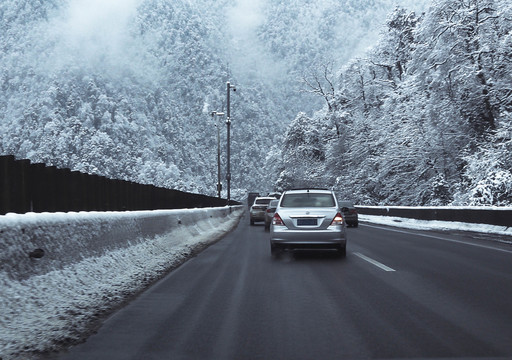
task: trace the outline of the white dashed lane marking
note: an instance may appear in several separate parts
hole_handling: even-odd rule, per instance
[[[358,252],[357,252],[353,254],[368,262],[376,266],[385,271],[390,272],[394,272],[395,270],[381,263],[362,254]]]

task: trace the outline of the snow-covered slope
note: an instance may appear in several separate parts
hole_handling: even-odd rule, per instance
[[[126,212],[34,214],[8,214],[0,217],[0,359],[30,358],[32,353],[47,351],[82,338],[91,328],[101,315],[115,308],[186,259],[199,249],[217,240],[236,225],[243,211],[242,207],[231,208],[219,208]],[[40,258],[28,257],[36,249],[44,250],[44,256]]]

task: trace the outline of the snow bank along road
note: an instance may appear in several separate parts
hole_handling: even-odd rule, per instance
[[[243,207],[124,212],[45,213],[39,214],[8,214],[0,217],[0,359],[26,359],[31,357],[31,353],[58,349],[63,344],[82,339],[90,329],[91,324],[141,290],[165,273],[189,257],[197,250],[219,239],[236,225],[243,211]]]
[[[98,332],[82,344],[45,358],[56,359],[363,359],[424,358],[512,358],[512,248],[510,244],[490,241],[465,233],[436,232],[394,228],[382,225],[363,224],[358,228],[347,228],[349,238],[347,258],[340,258],[328,252],[305,251],[288,254],[279,259],[271,259],[268,235],[262,226],[249,226],[249,218],[245,215],[235,231],[167,275],[125,307],[106,320]]]

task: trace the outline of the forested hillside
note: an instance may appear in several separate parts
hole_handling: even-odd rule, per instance
[[[186,1],[164,1],[160,0],[93,2],[54,0],[5,0],[0,3],[0,86],[0,153],[91,173],[214,195],[216,181],[216,126],[209,114],[213,110],[226,111],[226,80],[237,81],[236,75],[231,72],[224,47],[229,40],[214,17],[206,16],[210,8],[205,4],[196,4]],[[267,179],[264,169],[266,146],[250,147],[246,144],[272,144],[275,133],[282,135],[284,118],[277,120],[268,114],[277,114],[274,101],[264,93],[264,86],[248,88],[239,83],[239,88],[232,100],[233,138],[233,162],[237,164],[236,186],[241,187],[252,179]],[[225,126],[222,119],[217,120],[225,138]],[[256,104],[267,98],[263,110]],[[225,152],[225,139],[222,143]]]
[[[310,88],[324,101],[324,110],[313,116],[300,113],[288,128],[283,153],[283,165],[278,184],[282,189],[304,181],[335,186],[345,196],[366,204],[424,205],[466,204],[477,205],[512,205],[512,114],[512,3],[506,0],[477,0],[465,1],[435,0],[425,14],[418,14],[399,7],[390,15],[377,45],[364,55],[353,59],[337,71],[327,62],[309,77]]]
[[[510,152],[511,62],[511,4],[505,0],[433,1],[428,8],[418,1],[269,1],[219,1],[117,0],[84,2],[80,0],[5,0],[0,3],[0,153],[112,177],[209,194],[215,194],[216,172],[216,126],[208,112],[226,110],[225,82],[229,80],[238,87],[232,95],[232,135],[233,193],[240,198],[248,190],[264,191],[312,182],[319,186],[333,186],[362,204],[510,204],[512,183]],[[223,149],[223,178],[225,173],[225,126],[219,117]],[[428,10],[413,12],[408,6]],[[395,4],[407,5],[393,10]]]

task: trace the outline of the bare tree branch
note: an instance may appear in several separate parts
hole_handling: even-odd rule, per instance
[[[302,92],[312,93],[323,97],[327,104],[329,111],[333,110],[335,95],[335,89],[333,81],[333,61],[327,61],[310,69],[309,74],[303,74],[300,80],[306,87],[300,90]]]

